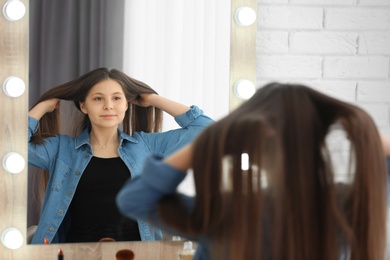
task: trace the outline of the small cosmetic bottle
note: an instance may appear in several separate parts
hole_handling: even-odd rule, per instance
[[[134,252],[132,250],[126,249],[122,249],[118,251],[117,250],[116,256],[116,260],[134,260],[135,256]]]
[[[64,254],[61,248],[60,250],[59,248],[58,253],[58,260],[64,260]]]
[[[195,253],[195,250],[193,248],[193,243],[190,241],[185,241],[183,247],[183,249],[179,250],[178,255],[178,260],[192,260],[193,257]]]

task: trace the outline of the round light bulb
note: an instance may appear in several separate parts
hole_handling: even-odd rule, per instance
[[[234,92],[237,97],[243,99],[248,99],[253,96],[253,95],[256,91],[255,85],[249,80],[241,79],[236,82],[234,86]]]
[[[5,155],[3,159],[3,168],[7,171],[14,174],[19,173],[25,168],[25,161],[23,157],[19,154],[15,152],[10,152]]]
[[[17,0],[10,0],[6,2],[3,7],[3,13],[6,18],[7,19],[11,21],[15,21],[19,20],[24,16],[26,12],[26,8],[24,4],[21,1]]]
[[[11,76],[6,79],[3,84],[3,90],[6,95],[10,97],[18,97],[22,95],[25,91],[26,86],[25,85],[24,81],[20,78],[19,77]]]
[[[2,238],[1,239],[4,246],[10,249],[16,249],[20,248],[23,244],[23,236],[19,230],[13,227],[9,227],[11,228],[7,228],[2,234]]]
[[[241,7],[237,9],[235,13],[235,20],[238,25],[243,26],[248,26],[254,23],[256,19],[256,13],[252,8],[248,7]]]

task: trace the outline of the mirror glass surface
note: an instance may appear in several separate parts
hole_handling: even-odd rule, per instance
[[[186,104],[197,104],[211,117],[217,119],[228,112],[229,94],[230,3],[219,1],[210,2],[202,1],[192,1],[185,3],[181,1],[153,1],[146,3],[139,1],[81,1],[73,0],[71,1],[30,1],[29,48],[30,65],[29,78],[29,108],[33,105],[39,96],[50,88],[73,79],[97,67],[118,68],[134,78],[141,80],[152,86],[162,95]],[[42,200],[36,187],[39,181],[37,168],[29,167],[27,228],[38,224],[41,208]],[[176,124],[169,118],[164,118],[166,129],[177,128]],[[68,109],[72,104],[61,105],[62,111]],[[63,134],[70,134],[71,130],[63,127]],[[172,239],[167,234],[164,239]],[[183,190],[190,189],[184,185]]]
[[[193,96],[200,92],[205,92],[205,102],[201,107],[210,104],[220,107],[218,100],[226,100],[230,108],[234,107],[241,102],[233,97],[231,83],[243,77],[255,80],[255,45],[256,25],[251,28],[240,28],[230,21],[231,13],[225,20],[225,14],[243,5],[249,5],[256,9],[257,0],[235,0],[229,1],[221,0],[209,1],[203,0],[183,1],[179,0],[165,1],[156,0],[152,1],[132,0],[126,0],[126,3],[158,5],[151,14],[150,8],[132,9],[141,14],[135,17],[136,22],[131,25],[138,28],[137,35],[142,35],[146,30],[144,26],[145,20],[164,12],[162,7],[156,3],[190,3],[189,9],[191,15],[184,15],[182,11],[168,7],[164,10],[172,10],[177,14],[182,14],[176,18],[186,18],[195,22],[210,33],[202,38],[201,46],[214,46],[214,49],[221,49],[221,43],[218,39],[229,46],[227,58],[222,58],[205,49],[201,52],[215,60],[208,59],[203,62],[207,65],[198,67],[190,73],[193,77],[182,77],[184,81],[193,82],[196,87],[205,86],[208,90],[191,92],[183,90]],[[27,178],[29,169],[25,168],[20,174],[10,174],[3,169],[0,180],[0,206],[4,209],[0,211],[0,230],[4,231],[11,227],[17,228],[23,234],[23,245],[17,249],[9,249],[1,245],[0,259],[52,259],[57,256],[59,245],[51,245],[31,246],[26,244],[27,232],[27,189],[29,185]],[[10,22],[3,17],[0,21],[1,32],[0,56],[3,62],[0,75],[3,81],[10,76],[16,76],[28,83],[34,63],[29,69],[29,53],[33,52],[29,45],[29,4],[36,1],[20,0],[26,5],[27,16],[15,22]],[[106,243],[84,243],[60,244],[67,259],[112,259],[117,251],[124,248],[132,248],[139,259],[174,259],[177,255],[177,251],[182,247],[182,243],[166,242],[134,243],[128,242]],[[19,152],[27,162],[27,110],[32,105],[28,101],[28,92],[14,99],[5,95],[0,95],[2,109],[0,115],[2,119],[1,151],[3,156],[9,152]],[[209,14],[220,10],[224,15],[216,14],[213,22],[202,23],[203,19],[197,14],[202,13]],[[164,58],[166,52],[154,47],[154,53],[138,51],[138,56],[157,57],[156,52]],[[202,30],[184,25],[185,31],[193,34],[198,39],[203,35]],[[232,25],[227,38],[220,37],[221,28]],[[215,74],[214,68],[222,68],[223,80],[210,77]],[[179,39],[170,36],[169,39],[176,44],[173,48],[179,52],[178,46],[185,46]],[[179,61],[174,68],[162,72],[162,76],[168,72],[177,73],[177,67],[185,66]],[[164,23],[160,18],[149,25],[148,30]],[[135,41],[130,42],[143,46],[147,37],[140,37]],[[137,60],[138,64],[137,68],[150,68],[151,66]],[[186,49],[183,53],[188,53],[198,58],[198,53]],[[43,79],[47,79],[48,73],[44,71],[37,76]],[[212,107],[207,110],[209,115],[216,115]],[[210,73],[206,76],[199,76],[201,71]],[[209,84],[199,83],[199,79],[204,79]],[[59,36],[64,32],[56,31],[54,36]],[[196,8],[190,4],[200,4],[201,8]],[[8,0],[0,0],[2,7]],[[228,87],[230,95],[223,94]],[[159,39],[147,42],[155,42],[162,44]],[[188,59],[187,63],[193,63],[193,59]],[[224,79],[229,76],[228,84]],[[45,1],[51,3],[60,1]],[[194,45],[192,38],[190,46]],[[134,74],[141,79],[140,74]],[[25,86],[30,89],[30,83]],[[59,59],[58,65],[63,64]],[[190,38],[186,34],[183,38]],[[167,43],[163,46],[172,46]],[[30,94],[34,95],[33,89]]]

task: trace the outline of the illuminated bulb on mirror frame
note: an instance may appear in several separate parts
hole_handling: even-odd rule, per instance
[[[247,171],[249,168],[249,157],[248,153],[242,153],[241,156],[241,169],[245,171]]]
[[[241,7],[237,9],[235,13],[235,20],[238,25],[243,26],[247,26],[251,25],[255,22],[256,18],[256,13],[252,8],[248,7]]]
[[[3,167],[7,172],[15,174],[19,173],[24,169],[25,165],[25,161],[23,157],[19,154],[15,152],[10,152],[5,155],[3,159]]]
[[[3,14],[7,20],[12,21],[17,21],[24,17],[24,16],[26,12],[26,8],[24,4],[21,1],[17,0],[10,0],[6,2],[3,7]]]
[[[25,85],[24,81],[18,77],[12,76],[10,76],[4,81],[3,86],[3,90],[5,94],[6,95],[10,97],[18,97],[22,95],[25,91],[26,86]]]
[[[253,96],[253,95],[256,91],[255,85],[249,80],[243,79],[239,79],[234,85],[234,92],[237,98],[243,99],[246,100]]]
[[[16,249],[20,248],[23,244],[23,236],[21,232],[17,229],[13,227],[9,227],[11,228],[7,228],[2,234],[1,240],[4,246],[10,249]]]

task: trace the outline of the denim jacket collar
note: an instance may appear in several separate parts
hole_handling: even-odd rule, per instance
[[[84,145],[90,145],[89,134],[91,129],[90,127],[86,129],[83,132],[75,138],[75,149],[77,149]],[[134,137],[128,135],[119,129],[118,128],[118,132],[120,139],[120,145],[122,145],[124,139],[125,140],[135,143],[139,143],[138,142]]]

